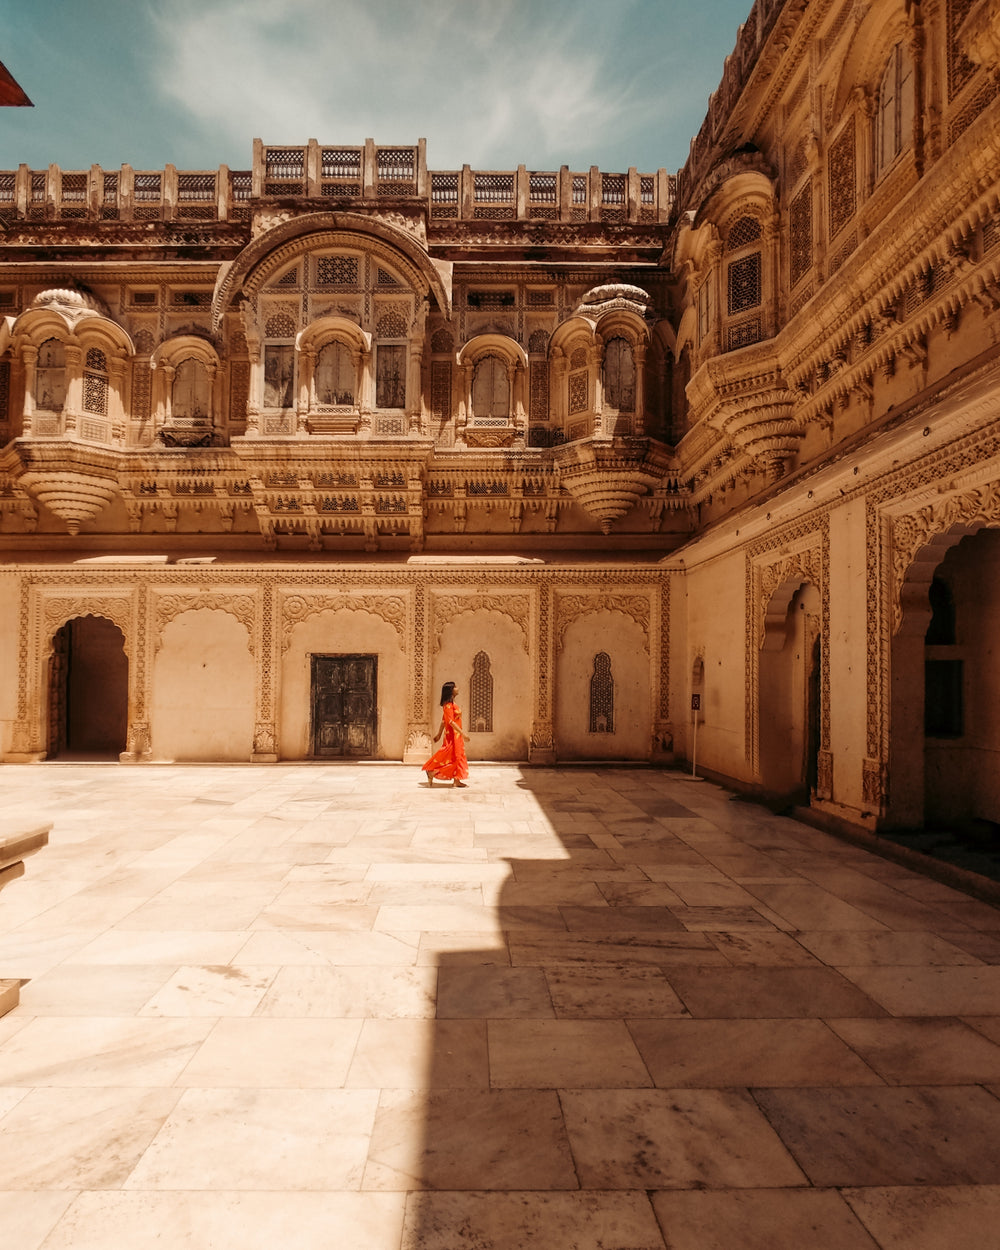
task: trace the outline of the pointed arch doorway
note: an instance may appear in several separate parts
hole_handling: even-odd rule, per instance
[[[74,758],[117,759],[126,746],[128,710],[128,664],[122,632],[113,622],[103,617],[85,616],[69,620],[54,635],[50,665],[48,758]]]

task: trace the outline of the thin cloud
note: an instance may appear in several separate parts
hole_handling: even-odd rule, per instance
[[[523,161],[535,169],[592,161],[595,149],[613,144],[629,164],[629,135],[646,117],[652,101],[623,71],[622,50],[614,40],[616,22],[632,7],[627,0],[609,9],[585,0],[569,8],[506,0],[419,4],[385,0],[285,0],[220,0],[207,6],[197,0],[176,0],[165,14],[151,13],[160,42],[157,85],[162,95],[229,143],[248,145],[253,134],[272,142],[300,142],[311,136],[326,142],[359,142],[368,135],[389,143],[428,137],[430,165],[439,169],[469,163],[480,168],[506,168]]]

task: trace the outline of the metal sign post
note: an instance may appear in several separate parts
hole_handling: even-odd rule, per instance
[[[701,708],[701,697],[700,693],[693,693],[691,697],[691,705],[693,724],[692,747],[692,766],[691,773],[692,779],[696,777],[697,732],[698,722],[698,713]]]

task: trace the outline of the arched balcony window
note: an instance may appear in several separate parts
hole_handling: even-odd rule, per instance
[[[63,343],[56,339],[49,339],[42,343],[38,353],[35,380],[35,402],[38,409],[50,412],[62,412],[66,397],[66,368],[65,349]]]
[[[208,423],[211,419],[211,383],[208,372],[203,363],[193,358],[187,358],[178,365],[174,376],[171,403],[171,412],[174,419]]]
[[[635,409],[635,366],[631,344],[624,337],[613,337],[606,343],[604,353],[604,407],[631,414]]]
[[[472,386],[472,408],[474,422],[478,424],[506,424],[510,418],[510,386],[507,363],[498,355],[488,354],[479,359],[474,368]]]
[[[901,43],[893,47],[880,82],[876,119],[876,165],[878,175],[886,171],[906,145],[908,137],[912,134],[914,115],[913,66],[908,49]]]
[[[327,406],[353,406],[356,401],[356,383],[354,358],[350,347],[339,341],[332,341],[323,346],[317,354],[314,379],[315,400],[317,404]]]

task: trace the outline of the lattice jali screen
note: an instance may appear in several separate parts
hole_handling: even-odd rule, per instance
[[[572,414],[585,411],[588,406],[588,377],[586,372],[570,373],[568,388],[568,411]]]
[[[470,689],[470,731],[477,733],[491,733],[493,729],[493,682],[490,659],[487,653],[479,651],[474,658]]]
[[[291,338],[295,336],[297,327],[295,319],[289,312],[281,311],[270,316],[265,323],[265,336],[269,338]]]
[[[854,215],[856,207],[856,152],[855,129],[852,119],[830,149],[828,172],[830,228],[830,238],[834,237],[844,228]]]
[[[760,305],[762,299],[761,284],[761,252],[755,252],[729,263],[727,271],[728,301],[728,315],[734,315]]]
[[[957,36],[958,31],[972,7],[973,0],[947,0],[947,15],[948,97],[951,101],[971,79],[976,74],[976,67],[969,59],[961,47]]]
[[[268,148],[266,155],[265,170],[267,179],[279,179],[283,180],[300,179],[304,177],[305,167],[305,150],[301,148]]]
[[[316,282],[318,286],[357,286],[359,281],[359,264],[357,256],[330,256],[317,258],[316,267]]]
[[[61,197],[64,202],[74,202],[81,203],[85,202],[87,194],[87,175],[83,173],[63,173],[61,179]]]
[[[535,421],[547,421],[549,413],[549,378],[548,361],[532,361],[530,368],[530,389],[529,404],[530,420]]]
[[[590,683],[589,733],[614,733],[614,683],[609,654],[600,651],[594,658],[593,672]]]
[[[790,284],[793,288],[812,268],[812,187],[808,183],[790,204]]]
[[[603,174],[601,188],[601,205],[608,207],[624,207],[626,200],[626,180],[625,175]]]
[[[474,200],[477,204],[492,203],[506,204],[514,200],[514,174],[481,174],[477,173],[474,178]]]
[[[361,150],[346,148],[323,148],[321,154],[321,178],[326,179],[352,180],[360,181],[361,175]]]
[[[108,386],[106,357],[100,349],[92,348],[86,352],[83,382],[83,406],[85,411],[106,416],[108,408]]]
[[[431,409],[433,419],[439,422],[443,422],[449,419],[451,414],[452,367],[450,361],[431,361]]]
[[[762,235],[762,229],[759,221],[754,217],[746,215],[738,219],[730,230],[727,239],[727,250],[734,251],[760,239]]]
[[[761,318],[753,317],[730,327],[727,332],[727,350],[730,351],[759,342],[762,337]]]
[[[529,201],[533,204],[542,204],[555,205],[557,201],[557,175],[553,173],[536,173],[529,173]]]
[[[376,332],[379,337],[386,338],[398,338],[406,336],[408,323],[407,310],[402,307],[391,307],[381,313],[376,324]]]
[[[453,352],[454,344],[452,333],[445,329],[439,329],[434,332],[431,341],[431,348],[433,352]]]

